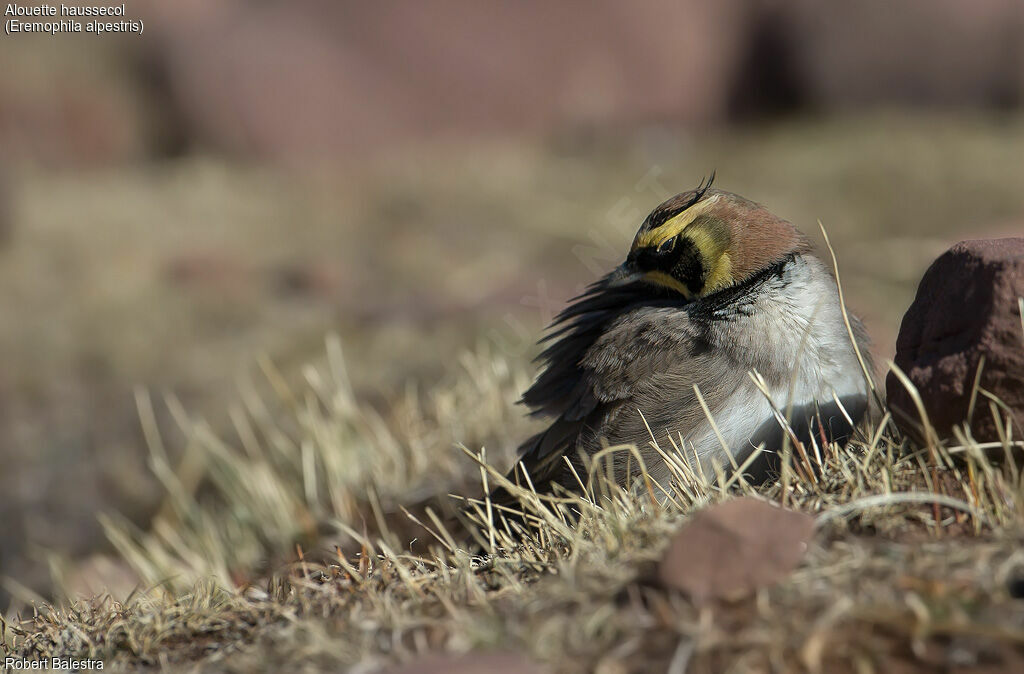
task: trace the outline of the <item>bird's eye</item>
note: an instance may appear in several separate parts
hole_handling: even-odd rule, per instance
[[[656,250],[657,254],[665,254],[669,253],[674,249],[676,242],[676,237],[672,237],[667,239],[659,244]]]

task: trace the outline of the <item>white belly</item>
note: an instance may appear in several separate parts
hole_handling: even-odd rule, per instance
[[[820,414],[830,418],[834,424],[846,427],[845,419],[847,415],[855,422],[861,418],[866,408],[867,390],[862,377],[843,375],[824,387],[819,379],[799,381],[792,387],[770,389],[767,397],[752,381],[731,396],[720,414],[714,419],[718,434],[709,422],[697,428],[685,438],[687,461],[696,471],[712,481],[717,474],[716,465],[728,474],[734,463],[741,466],[760,445],[765,451],[776,452],[781,450],[782,436],[792,431],[806,442],[810,419]],[[842,409],[834,402],[839,398]],[[693,464],[695,459],[699,460],[699,467]],[[815,433],[815,442],[820,437]]]
[[[754,312],[716,323],[715,344],[745,370],[759,370],[771,384],[767,395],[748,378],[722,403],[714,406],[716,433],[710,422],[699,425],[684,437],[686,461],[712,481],[716,475],[715,463],[728,473],[734,462],[740,466],[761,443],[767,451],[780,451],[787,411],[791,409],[790,426],[800,437],[809,435],[808,419],[813,416],[828,424],[841,422],[849,430],[846,414],[857,424],[867,408],[868,388],[844,323],[834,282],[815,259],[800,259],[792,265],[786,280],[762,291]],[[661,465],[657,471],[667,481],[669,469]],[[834,400],[840,399],[844,414]]]

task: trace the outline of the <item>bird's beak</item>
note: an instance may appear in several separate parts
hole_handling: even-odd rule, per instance
[[[628,260],[611,272],[608,276],[608,287],[618,287],[632,283],[641,280],[643,276],[642,272],[636,270]]]

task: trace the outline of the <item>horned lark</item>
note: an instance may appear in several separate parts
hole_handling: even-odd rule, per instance
[[[650,475],[668,490],[672,473],[657,446],[709,478],[745,462],[759,445],[766,450],[749,464],[749,479],[762,480],[772,471],[770,457],[782,447],[787,426],[808,449],[826,439],[844,442],[867,409],[868,389],[843,317],[836,283],[828,267],[812,253],[809,241],[790,223],[738,195],[710,188],[710,182],[660,204],[643,222],[622,265],[592,285],[556,317],[539,358],[544,368],[522,399],[534,415],[554,417],[550,426],[520,446],[520,463],[539,490],[558,483],[572,490],[587,478],[587,457],[608,446],[633,444],[639,451]],[[624,485],[629,479],[626,453],[616,453],[617,479]],[[866,335],[858,319],[850,316],[853,332],[866,357]]]

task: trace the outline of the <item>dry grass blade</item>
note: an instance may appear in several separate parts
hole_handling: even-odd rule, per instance
[[[833,266],[833,272],[835,277],[842,315],[849,339],[856,354],[865,380],[874,396],[879,409],[885,409],[885,406],[877,389],[871,372],[856,340],[846,304],[838,267],[838,260],[823,223],[819,219],[818,224],[831,258]]]
[[[910,492],[908,493],[897,493],[883,494],[864,497],[826,511],[818,515],[816,522],[818,527],[837,518],[847,517],[871,508],[881,508],[904,504],[936,504],[962,511],[984,521],[984,516],[978,509],[966,502],[940,494],[932,493]]]
[[[892,361],[888,361],[888,365],[891,371],[906,390],[914,404],[919,416],[920,425],[923,430],[923,435],[926,439],[929,448],[933,448],[940,444],[938,436],[931,424],[926,410],[924,404],[916,387],[906,374]]]

